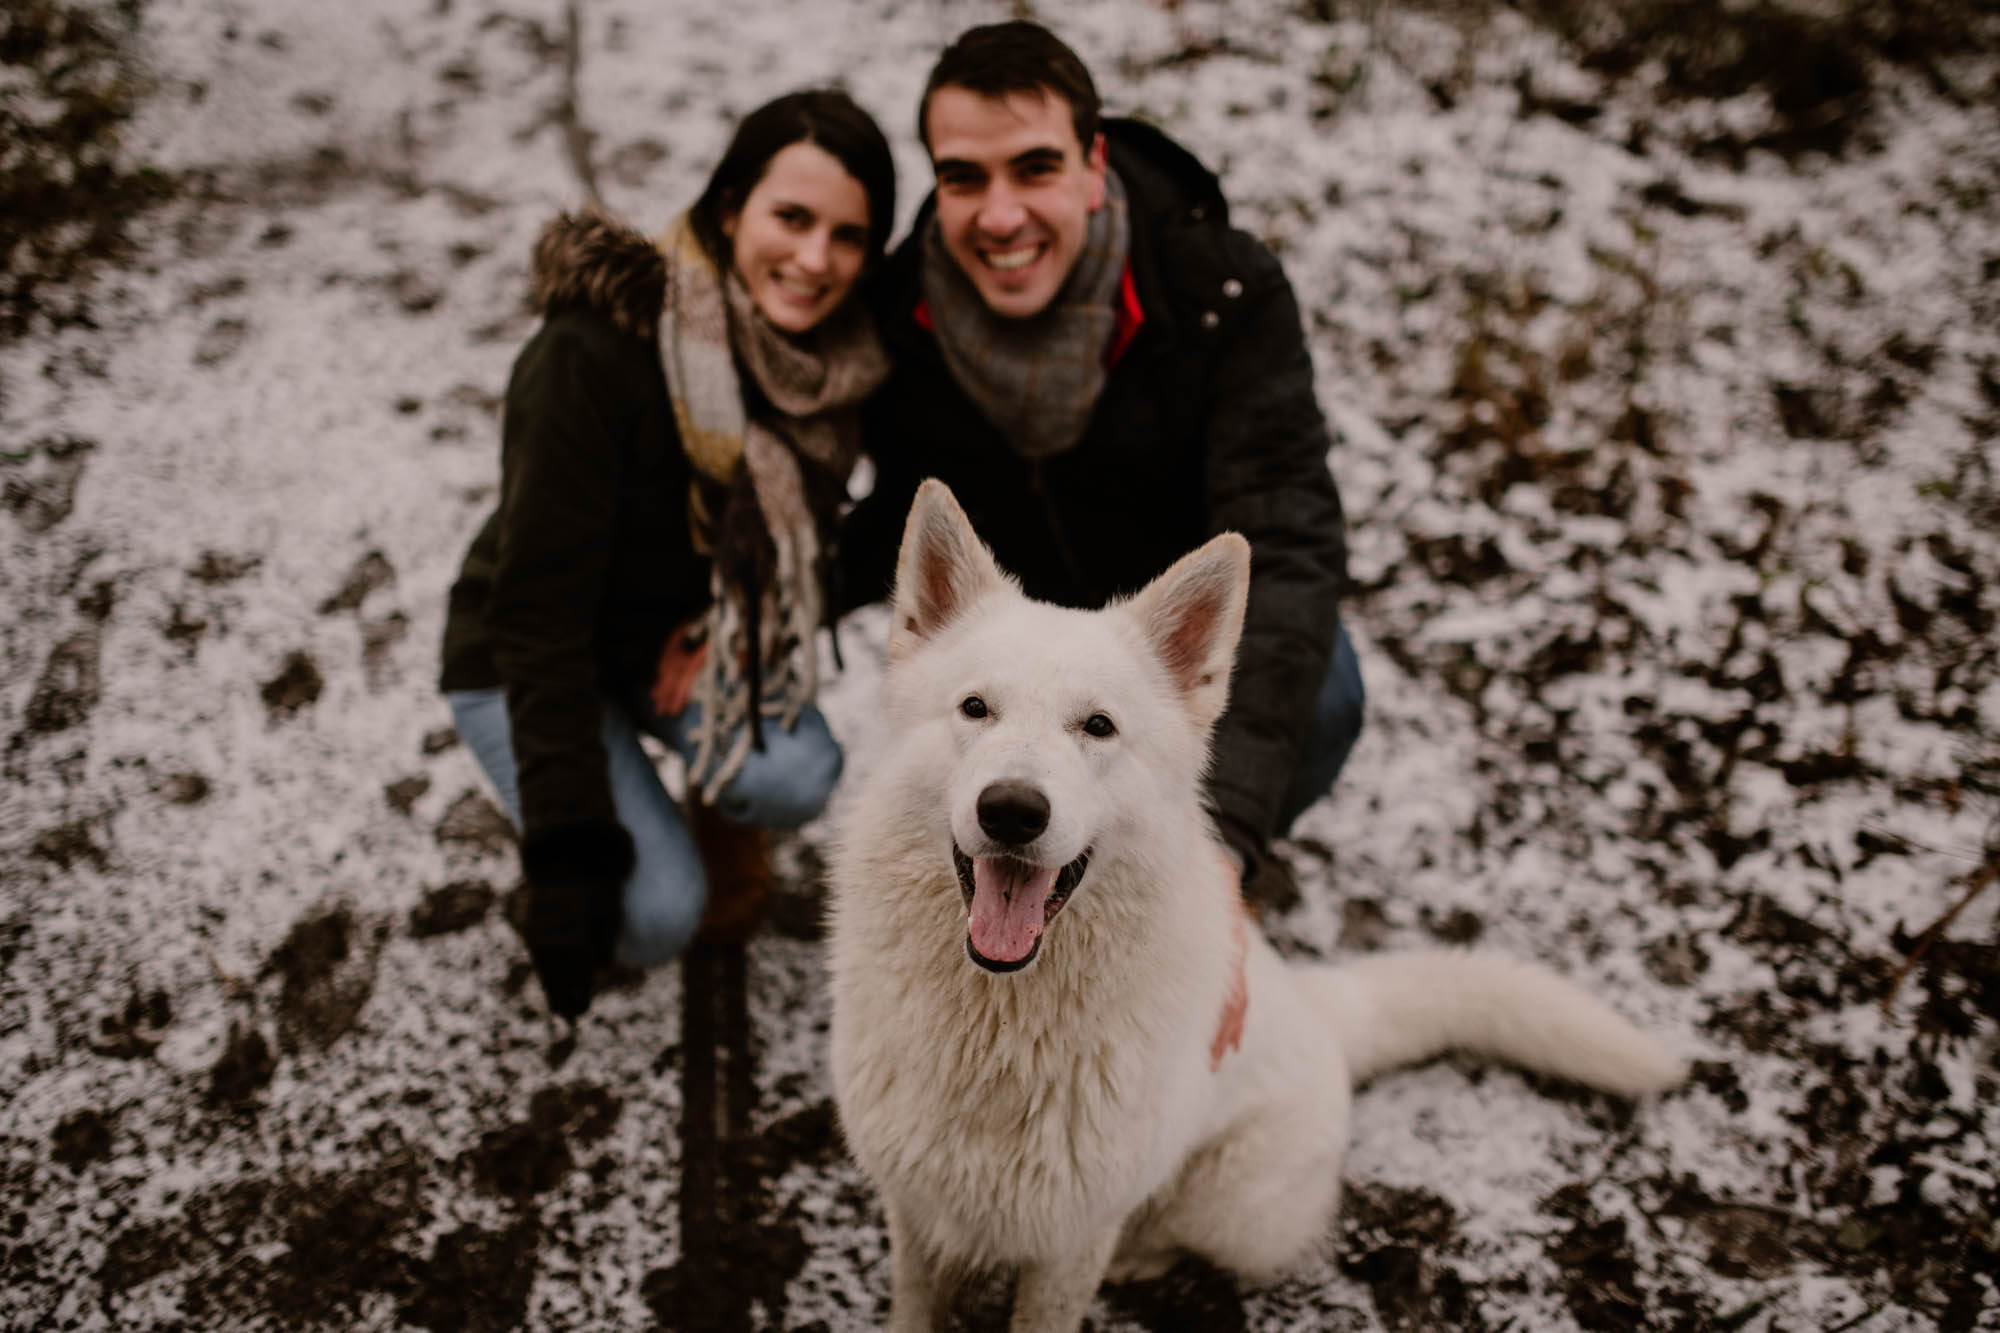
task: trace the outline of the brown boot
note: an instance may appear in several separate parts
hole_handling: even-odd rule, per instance
[[[707,876],[708,898],[699,936],[714,939],[742,939],[753,933],[764,917],[772,886],[772,874],[765,831],[738,825],[692,795],[686,803],[686,815]]]

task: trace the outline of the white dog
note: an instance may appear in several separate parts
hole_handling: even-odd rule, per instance
[[[1101,1281],[1154,1275],[1190,1251],[1255,1280],[1276,1274],[1325,1237],[1338,1200],[1352,1082],[1393,1065],[1464,1047],[1630,1096],[1661,1088],[1680,1076],[1675,1062],[1630,1024],[1555,975],[1493,956],[1449,952],[1373,957],[1339,967],[1287,965],[1247,922],[1200,795],[1209,731],[1223,709],[1248,588],[1249,544],[1233,533],[1214,538],[1128,601],[1091,613],[1031,602],[996,566],[946,487],[932,480],[917,494],[901,547],[883,693],[887,737],[875,766],[841,808],[832,905],[833,1073],[845,1137],[885,1199],[893,1261],[892,1329],[930,1329],[965,1273],[1016,1270],[1015,1333],[1076,1329]]]

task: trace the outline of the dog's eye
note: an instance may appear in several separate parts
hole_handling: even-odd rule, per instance
[[[969,695],[959,705],[960,712],[969,719],[982,719],[988,716],[989,711],[985,702],[978,695]]]
[[[1104,713],[1095,713],[1088,718],[1082,726],[1087,735],[1098,738],[1106,738],[1115,734],[1117,729],[1112,720]]]

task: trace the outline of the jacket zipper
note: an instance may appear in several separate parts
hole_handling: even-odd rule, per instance
[[[1030,486],[1041,505],[1043,516],[1058,556],[1073,588],[1081,593],[1084,587],[1079,568],[1063,526],[1058,517],[1053,500],[1045,484],[1043,459],[1029,460]]]

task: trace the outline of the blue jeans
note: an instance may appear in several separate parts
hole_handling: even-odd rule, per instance
[[[672,959],[684,949],[702,920],[708,888],[701,859],[682,813],[640,743],[640,731],[653,735],[686,761],[693,756],[689,713],[660,719],[641,701],[631,708],[607,698],[604,702],[602,737],[608,756],[611,792],[616,816],[632,837],[636,861],[623,893],[624,922],[617,948],[618,961],[630,966],[653,966]],[[733,822],[759,828],[793,828],[822,812],[843,767],[843,753],[817,708],[804,708],[791,732],[768,720],[762,728],[763,750],[752,749],[739,772],[719,793],[715,808]],[[503,689],[447,692],[457,731],[473,753],[518,830],[522,825],[517,774]]]
[[[1276,832],[1281,837],[1308,807],[1332,788],[1360,734],[1366,694],[1355,653],[1343,626],[1336,633],[1332,660],[1318,696],[1300,762],[1280,809]]]

